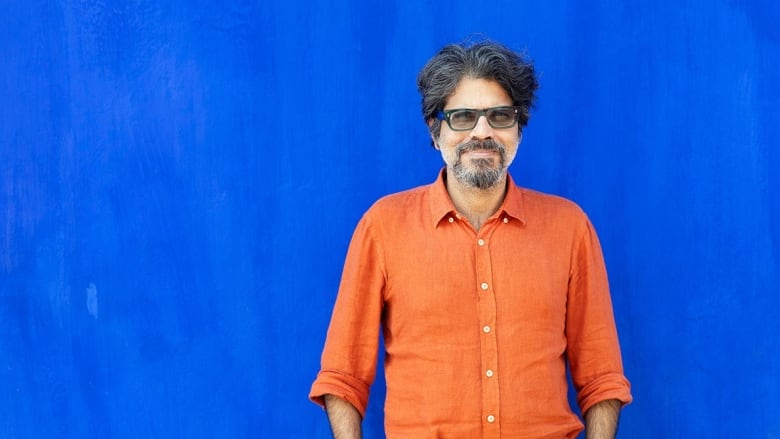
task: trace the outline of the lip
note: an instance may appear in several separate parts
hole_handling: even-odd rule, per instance
[[[475,158],[482,158],[493,157],[498,153],[495,151],[491,150],[479,149],[475,149],[477,150],[468,151],[463,154]]]

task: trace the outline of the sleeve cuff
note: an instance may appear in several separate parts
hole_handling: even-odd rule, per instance
[[[324,408],[324,395],[329,394],[342,398],[352,404],[359,412],[362,418],[364,417],[368,402],[369,392],[369,386],[356,378],[338,371],[328,370],[322,370],[313,384],[309,394],[309,399]]]
[[[614,399],[621,401],[624,405],[629,404],[632,400],[632,396],[630,392],[630,384],[623,374],[616,373],[612,373],[607,375],[600,377],[582,388],[578,393],[577,400],[580,409],[583,414],[594,405],[605,400]]]

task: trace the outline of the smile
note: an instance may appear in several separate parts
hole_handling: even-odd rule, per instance
[[[467,155],[472,158],[489,158],[493,157],[499,153],[493,150],[476,149],[471,151],[464,152],[464,155]]]

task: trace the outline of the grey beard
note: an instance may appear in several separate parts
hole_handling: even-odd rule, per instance
[[[490,139],[482,141],[472,140],[464,143],[458,146],[456,150],[458,158],[452,169],[454,177],[462,184],[482,190],[491,188],[498,184],[506,171],[506,150],[504,146]],[[475,168],[473,170],[466,167],[461,160],[461,155],[465,152],[477,149],[481,149],[499,152],[499,166],[495,167],[491,166],[493,163],[493,159],[476,159],[471,161]]]

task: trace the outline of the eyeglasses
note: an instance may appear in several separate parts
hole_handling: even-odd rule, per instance
[[[436,116],[438,120],[446,120],[450,128],[454,131],[465,131],[472,130],[477,124],[480,117],[484,115],[489,125],[496,129],[510,128],[516,124],[519,116],[519,107],[509,106],[500,106],[480,110],[476,109],[453,109],[441,111]]]

